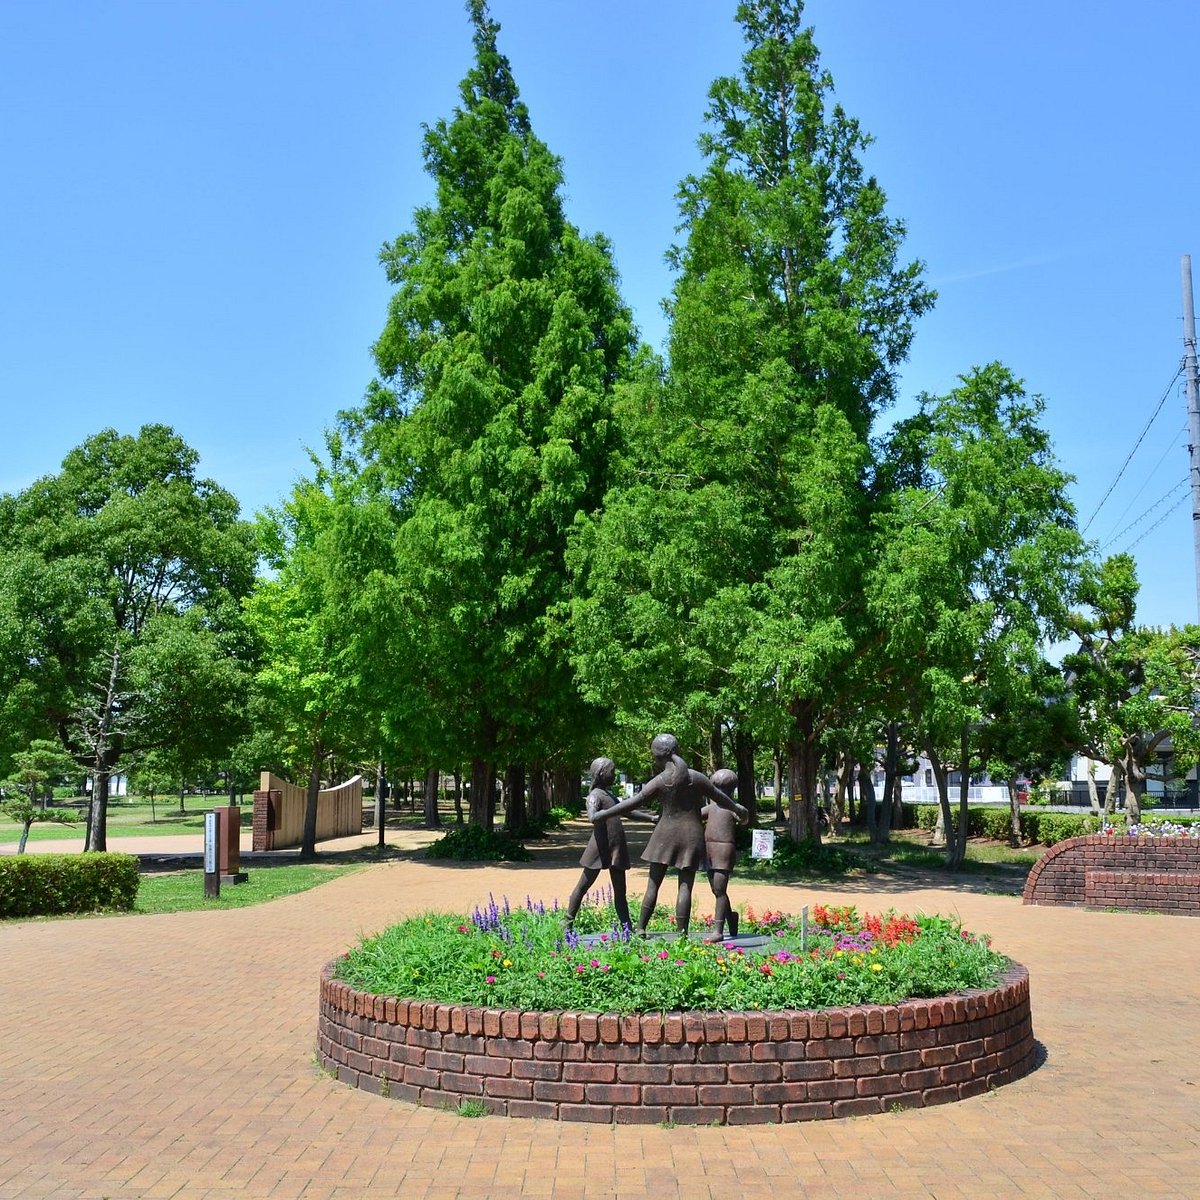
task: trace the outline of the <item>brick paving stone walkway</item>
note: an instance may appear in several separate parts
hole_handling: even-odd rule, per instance
[[[566,897],[577,868],[540,865],[469,867],[402,861],[369,867],[303,894],[246,910],[0,924],[0,1197],[348,1199],[361,1197],[450,1198],[702,1198],[1059,1197],[1200,1197],[1200,924],[1193,918],[1024,907],[1016,897],[877,879],[846,885],[767,887],[734,883],[735,902],[797,910],[805,902],[855,903],[861,908],[956,913],[1031,970],[1034,1026],[1046,1060],[1030,1077],[985,1096],[944,1107],[832,1122],[746,1128],[601,1127],[494,1118],[469,1119],[360,1093],[333,1081],[314,1066],[318,972],[361,933],[426,907],[461,909],[488,895]]]

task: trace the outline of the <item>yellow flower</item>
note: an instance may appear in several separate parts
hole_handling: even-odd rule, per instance
[[[511,967],[512,964],[510,959],[505,959],[503,962],[503,966],[506,968]]]
[[[883,970],[882,964],[876,963],[869,964],[872,971],[879,972]]]

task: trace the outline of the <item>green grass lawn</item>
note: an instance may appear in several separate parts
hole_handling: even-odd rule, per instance
[[[204,874],[200,870],[165,874],[150,874],[141,876],[134,912],[139,914],[166,913],[206,909],[218,910],[251,906],[307,890],[361,868],[357,865],[294,864],[250,869],[248,881],[241,884],[223,884],[218,899],[206,899],[204,895]]]
[[[889,844],[872,846],[864,828],[844,826],[841,837],[830,841],[830,845],[842,848],[866,861],[882,864],[889,863],[926,869],[944,869],[944,855],[942,849],[928,846],[929,833],[915,829],[893,830]],[[1045,851],[1046,847],[1038,845],[1014,849],[1001,842],[984,839],[969,839],[963,870],[986,870],[991,867],[1002,866],[1027,869],[1033,866]]]
[[[108,838],[204,834],[204,812],[228,804],[227,798],[219,796],[194,796],[188,798],[186,814],[180,815],[177,798],[160,800],[153,806],[142,797],[123,798],[110,800],[106,826]],[[55,811],[78,814],[78,820],[71,824],[48,821],[35,823],[30,829],[29,838],[30,842],[78,838],[82,844],[86,831],[86,807],[75,809],[64,806]],[[0,843],[16,843],[20,839],[21,825],[0,814]],[[252,822],[252,803],[241,805],[241,826],[250,829]]]

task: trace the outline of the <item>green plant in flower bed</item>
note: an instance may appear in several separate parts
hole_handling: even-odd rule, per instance
[[[489,830],[478,825],[463,825],[455,828],[427,847],[424,852],[427,858],[461,861],[528,861],[532,856],[519,840],[502,831]]]
[[[574,930],[564,930],[562,914],[527,899],[524,908],[492,902],[468,916],[431,913],[416,916],[364,940],[341,960],[335,974],[354,988],[376,994],[449,1003],[523,1009],[633,1012],[813,1008],[873,1003],[884,1004],[993,985],[1008,960],[991,950],[988,939],[965,931],[956,921],[939,916],[859,915],[854,908],[816,908],[804,941],[798,918],[780,912],[744,910],[740,932],[766,935],[762,948],[742,950],[727,944],[639,938],[620,928],[610,907],[587,917],[602,932],[591,946]]]

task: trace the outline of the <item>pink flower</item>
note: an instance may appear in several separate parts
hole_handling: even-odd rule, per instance
[[[665,950],[658,952],[657,957],[661,960],[665,960],[669,958],[669,952]]]
[[[486,982],[489,984],[494,984],[496,981],[496,977],[493,975],[488,975],[486,978]]]
[[[590,964],[594,969],[600,966],[599,960],[594,958],[590,960]]]
[[[465,933],[469,932],[469,927],[465,925],[459,925],[456,930],[460,933]]]

